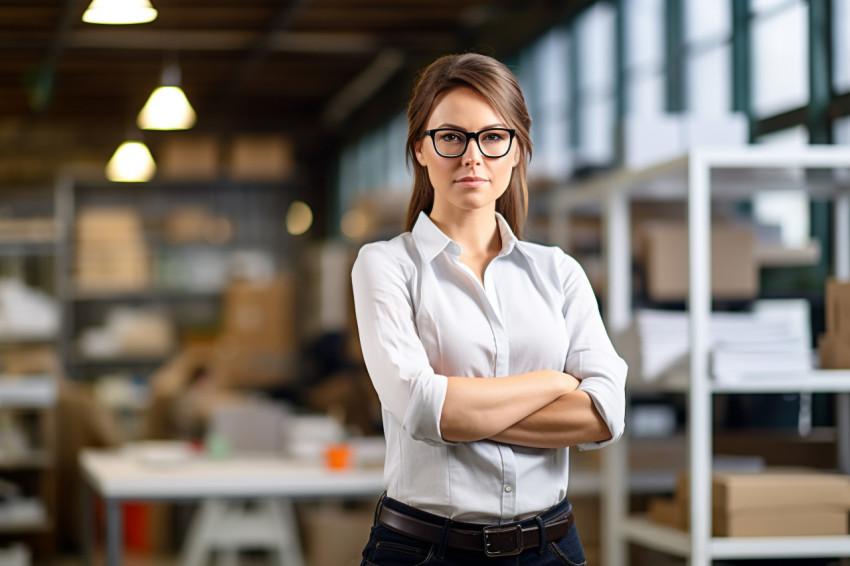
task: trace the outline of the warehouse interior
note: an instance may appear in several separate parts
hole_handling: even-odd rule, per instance
[[[472,52],[493,56],[516,73],[531,115],[533,143],[525,240],[563,247],[587,272],[614,345],[629,365],[625,438],[601,451],[570,450],[570,497],[589,566],[762,565],[845,566],[850,562],[850,3],[842,0],[386,0],[4,0],[0,5],[0,566],[79,566],[84,564],[352,566],[360,563],[382,486],[385,447],[380,407],[360,351],[349,273],[361,245],[402,233],[413,181],[405,154],[408,100],[421,69],[441,55]],[[156,92],[177,104],[166,117],[154,116]],[[141,14],[133,24],[97,21],[114,2],[118,19]]]

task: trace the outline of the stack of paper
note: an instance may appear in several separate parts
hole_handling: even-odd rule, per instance
[[[738,380],[748,375],[765,374],[786,374],[812,369],[811,336],[808,303],[804,300],[766,300],[756,302],[751,312],[735,313],[712,313],[709,324],[709,334],[712,372],[715,378],[722,381]],[[642,310],[635,315],[640,338],[641,372],[644,380],[656,380],[689,356],[689,320],[687,311],[674,311]]]

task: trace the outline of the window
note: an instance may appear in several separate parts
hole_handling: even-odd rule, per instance
[[[572,153],[570,137],[569,104],[569,38],[565,29],[554,29],[541,38],[532,48],[528,58],[522,60],[528,65],[523,67],[524,89],[533,121],[532,136],[533,134],[534,155],[529,172],[529,176],[538,176],[551,179],[565,179],[572,172]]]
[[[835,121],[834,126],[834,142],[837,144],[850,145],[850,116],[847,116]]]
[[[751,66],[752,78],[753,112],[760,118],[778,114],[807,104],[809,99],[808,30],[808,5],[802,0],[787,1],[771,0],[759,0],[752,3],[753,13],[751,36],[753,57]]]
[[[615,83],[615,12],[611,5],[599,2],[593,5],[578,17],[576,23],[576,36],[578,48],[578,78],[578,113],[579,145],[576,159],[583,165],[596,166],[609,165],[614,159]]]
[[[765,224],[778,226],[780,230],[781,243],[788,247],[801,247],[807,244],[810,238],[810,225],[809,198],[805,189],[799,190],[773,191],[764,191],[756,194],[753,199],[753,208],[756,219]],[[790,147],[800,147],[808,144],[808,131],[803,125],[760,137],[756,143],[775,146]]]
[[[850,4],[845,0],[833,0],[832,8],[833,34],[833,43],[834,87],[837,92],[841,93],[850,91]]]
[[[699,116],[717,116],[731,112],[731,32],[731,0],[720,1],[688,0],[685,7],[686,81],[686,106],[688,111]]]
[[[385,132],[387,148],[387,177],[384,183],[390,190],[397,192],[407,192],[411,189],[413,181],[411,170],[406,161],[406,143],[408,126],[406,114],[402,113],[396,116],[387,126]]]
[[[663,0],[628,0],[624,4],[625,30],[625,62],[627,87],[627,113],[634,115],[658,114],[664,112],[665,107],[664,62],[664,9]]]

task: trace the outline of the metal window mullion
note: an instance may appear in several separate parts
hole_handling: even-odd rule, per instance
[[[749,8],[749,0],[730,0],[732,4],[732,68],[733,72],[732,89],[732,103],[734,111],[742,112],[747,116],[749,123],[749,142],[753,143],[755,134],[755,125],[752,110],[752,80],[750,71],[752,63],[752,51],[750,41],[751,34]]]
[[[683,2],[679,0],[665,0],[665,63],[666,73],[665,77],[666,111],[671,112],[682,112],[685,108],[685,93],[684,32],[684,17]]]
[[[809,73],[810,99],[807,111],[807,119],[810,136],[810,143],[823,144],[832,142],[831,125],[828,113],[830,104],[832,79],[831,56],[832,31],[831,20],[831,6],[829,2],[819,1],[809,2]]]
[[[569,87],[568,115],[570,131],[570,146],[574,151],[579,147],[581,139],[579,119],[579,110],[580,106],[579,93],[579,81],[580,77],[579,66],[579,42],[577,36],[577,29],[576,20],[574,17],[570,22],[568,29],[568,73]]]

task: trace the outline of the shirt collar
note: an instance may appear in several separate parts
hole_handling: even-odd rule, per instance
[[[429,263],[440,253],[445,250],[450,254],[459,257],[462,250],[460,246],[441,231],[431,220],[425,212],[420,212],[411,232],[415,243],[424,260]],[[502,243],[502,248],[498,257],[507,255],[515,248],[518,241],[507,222],[501,214],[495,212]]]

